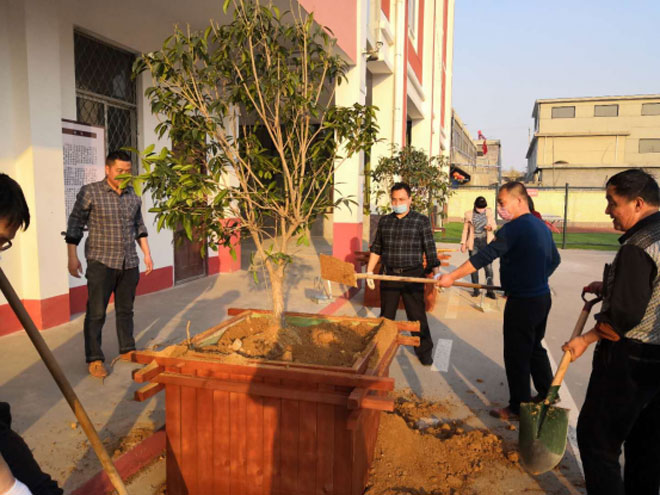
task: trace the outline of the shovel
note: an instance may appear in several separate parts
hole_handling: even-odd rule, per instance
[[[100,460],[101,464],[114,488],[119,495],[127,495],[127,491],[123,482],[84,408],[51,351],[44,340],[1,268],[0,269],[0,289],[4,295],[15,314],[26,331],[29,337],[71,408],[88,438],[92,447]]]
[[[521,464],[531,473],[536,475],[544,473],[552,469],[559,463],[563,456],[566,448],[568,429],[568,409],[552,406],[558,399],[558,392],[571,360],[571,352],[565,351],[545,400],[540,403],[521,403],[520,414],[519,445]],[[581,334],[592,307],[600,301],[600,296],[588,301],[585,297],[585,290],[582,291],[582,298],[585,303],[574,328],[571,339]]]
[[[427,278],[361,273],[356,273],[353,264],[343,261],[331,256],[320,254],[321,276],[324,279],[350,286],[357,287],[357,279],[369,279],[404,282],[436,284],[437,280]],[[461,287],[490,290],[496,290],[501,291],[502,287],[455,281],[453,285]]]

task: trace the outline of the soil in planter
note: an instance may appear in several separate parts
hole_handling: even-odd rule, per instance
[[[392,495],[415,494],[433,495],[474,494],[469,485],[478,475],[489,476],[485,471],[497,465],[505,469],[517,468],[517,452],[506,453],[501,439],[487,430],[472,429],[460,421],[444,419],[447,411],[442,404],[415,400],[409,396],[397,398],[395,412],[382,414],[374,459],[365,495]]]
[[[251,316],[227,329],[216,344],[211,344],[195,349],[199,352],[211,353],[219,357],[219,361],[240,363],[250,359],[277,360],[308,364],[350,367],[366,352],[371,342],[376,341],[376,349],[370,358],[369,367],[373,366],[381,357],[399,333],[396,326],[391,320],[381,319],[376,325],[367,322],[343,321],[315,321],[313,325],[304,325],[304,319],[290,318],[290,324],[285,328],[279,328],[271,317],[258,315]]]

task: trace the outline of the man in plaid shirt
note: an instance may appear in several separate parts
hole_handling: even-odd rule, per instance
[[[440,264],[437,257],[437,252],[430,221],[426,216],[410,209],[412,201],[410,187],[404,183],[395,183],[391,190],[392,213],[380,219],[374,241],[370,248],[370,256],[367,268],[367,273],[372,273],[378,262],[382,263],[384,274],[412,277],[424,277],[426,273],[433,271],[438,277]],[[402,297],[408,321],[420,321],[420,345],[414,349],[422,365],[429,366],[433,363],[432,352],[433,344],[426,315],[423,284],[381,281],[380,286],[381,308],[381,317],[394,320],[400,299]],[[372,291],[375,287],[374,279],[367,279],[367,284]],[[424,261],[423,255],[426,255],[426,269],[423,265]]]
[[[84,324],[85,352],[90,374],[100,379],[108,375],[103,363],[105,359],[101,348],[102,330],[106,316],[106,310],[110,297],[114,292],[115,298],[116,328],[120,354],[125,354],[136,349],[133,334],[133,307],[136,289],[139,279],[139,259],[135,248],[136,240],[143,252],[147,275],[153,270],[153,264],[147,239],[147,232],[141,213],[141,201],[130,185],[120,190],[119,175],[131,173],[130,155],[123,151],[114,151],[107,156],[105,168],[106,179],[83,186],[79,192],[69,219],[65,240],[68,246],[68,270],[72,276],[79,278],[82,273],[82,267],[77,255],[77,246],[82,238],[84,226],[88,226],[89,234],[85,244],[85,255],[87,262],[88,301]]]

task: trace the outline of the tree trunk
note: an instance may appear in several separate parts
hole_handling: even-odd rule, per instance
[[[268,260],[266,264],[269,275],[271,284],[272,296],[272,309],[275,321],[279,322],[281,328],[285,327],[284,310],[284,298],[283,287],[285,267],[284,263],[276,264]]]

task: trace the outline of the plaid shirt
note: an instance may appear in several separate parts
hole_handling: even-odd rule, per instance
[[[87,225],[89,229],[89,235],[85,244],[85,256],[87,260],[94,260],[114,269],[128,269],[140,265],[136,249],[136,239],[148,236],[141,212],[141,200],[134,192],[132,186],[126,186],[121,195],[114,192],[105,179],[83,186],[80,190],[69,218],[65,240],[69,244],[78,245],[83,236],[83,228]]]
[[[440,264],[437,258],[437,252],[430,221],[427,217],[411,209],[408,214],[401,218],[397,217],[395,213],[384,216],[380,219],[374,241],[371,246],[370,251],[381,256],[381,263],[388,268],[407,268],[418,267],[423,264],[423,254],[426,254],[427,270],[430,270]]]

